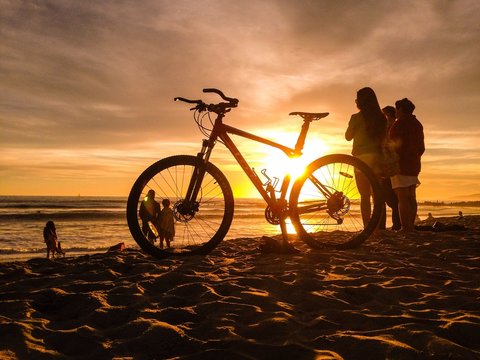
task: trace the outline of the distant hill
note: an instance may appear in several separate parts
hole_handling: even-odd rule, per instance
[[[480,207],[480,201],[470,200],[456,200],[454,201],[419,201],[418,204],[425,206],[456,206],[475,207]]]
[[[455,196],[456,197],[452,197],[449,199],[456,200],[462,200],[469,201],[480,200],[480,193],[476,193],[478,194],[463,195]]]

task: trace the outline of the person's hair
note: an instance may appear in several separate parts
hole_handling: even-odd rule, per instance
[[[55,226],[53,221],[47,221],[46,226],[47,228],[55,230]]]
[[[386,106],[382,109],[383,113],[388,115],[394,119],[395,119],[396,116],[395,111],[395,107],[388,105],[390,106]]]
[[[385,136],[386,130],[386,121],[385,117],[380,108],[375,92],[369,87],[365,87],[357,91],[357,105],[366,122],[366,130],[369,137],[373,139],[381,138]]]
[[[407,98],[403,98],[403,99],[396,101],[395,105],[397,109],[402,109],[404,113],[408,114],[412,114],[415,108],[415,105]]]
[[[155,196],[155,191],[152,189],[150,189],[147,193],[147,197],[150,198],[152,198],[152,200]]]
[[[170,200],[166,198],[162,200],[162,204],[165,208],[166,207],[170,206]]]

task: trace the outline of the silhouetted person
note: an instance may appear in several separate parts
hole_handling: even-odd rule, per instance
[[[160,207],[159,203],[155,199],[155,190],[149,190],[146,197],[145,197],[140,206],[139,215],[142,221],[142,231],[143,233],[152,244],[157,236],[154,232],[158,224],[160,213]]]
[[[385,203],[391,208],[392,212],[392,230],[400,230],[401,224],[399,212],[398,207],[398,200],[396,195],[392,187],[391,181],[390,177],[382,177],[381,180],[382,187]],[[395,115],[395,108],[392,106],[387,106],[382,109],[383,114],[385,115],[387,122],[387,133],[388,133],[396,118]],[[381,229],[386,229],[386,211],[385,206],[383,212],[379,227]]]
[[[163,241],[165,240],[167,248],[170,248],[171,244],[175,235],[175,223],[173,211],[170,207],[170,203],[169,199],[163,199],[162,202],[163,208],[161,212],[159,224],[160,248],[163,248]]]
[[[353,140],[352,151],[352,155],[357,157],[368,165],[379,178],[381,173],[382,151],[382,147],[386,134],[386,120],[380,108],[375,92],[370,87],[366,87],[359,90],[357,94],[356,102],[359,112],[352,115],[347,129],[345,135],[347,141]],[[370,219],[371,211],[371,204],[370,200],[371,192],[370,185],[367,179],[360,173],[356,173],[355,179],[361,196],[361,211],[363,223],[365,227]]]
[[[413,114],[415,106],[409,99],[405,98],[395,103],[396,113],[396,120],[389,132],[389,140],[393,142],[394,147],[399,157],[399,161],[400,173],[391,178],[393,188],[397,196],[399,204],[399,210],[402,227],[402,232],[410,232],[414,230],[414,224],[417,213],[416,188],[420,183],[418,176],[421,170],[421,157],[425,150],[423,127],[422,125]]]
[[[463,212],[461,211],[459,211],[458,214],[458,216],[459,214],[458,219],[464,219]]]
[[[55,225],[53,221],[48,221],[45,226],[43,230],[43,234],[44,240],[46,244],[47,250],[47,259],[49,259],[51,253],[52,260],[55,256],[55,254],[60,254],[64,255],[65,254],[61,247],[60,243],[58,242],[58,238],[56,233],[56,229]]]

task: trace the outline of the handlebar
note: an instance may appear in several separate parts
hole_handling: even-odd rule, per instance
[[[227,103],[211,104],[208,105],[201,100],[192,100],[181,97],[175,97],[173,101],[180,101],[193,104],[196,104],[196,106],[190,110],[198,110],[203,111],[208,110],[214,112],[218,114],[228,112],[232,108],[237,107],[239,101],[238,99],[225,96],[223,92],[217,89],[213,88],[207,88],[202,90],[205,93],[215,93],[219,95],[222,99],[227,101]]]

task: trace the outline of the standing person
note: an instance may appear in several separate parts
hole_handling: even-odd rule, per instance
[[[383,192],[386,204],[391,208],[392,212],[392,227],[391,229],[395,231],[400,230],[401,224],[399,212],[398,207],[398,200],[396,195],[393,189],[390,177],[382,177],[381,181],[382,187]],[[392,126],[396,119],[395,111],[395,107],[391,106],[387,106],[382,109],[382,111],[386,118],[387,122],[387,134]],[[386,210],[380,221],[380,229],[386,229]]]
[[[147,195],[140,205],[139,215],[142,221],[142,231],[143,233],[152,244],[158,235],[154,233],[157,232],[156,227],[159,221],[160,211],[160,207],[159,203],[155,199],[155,191],[151,189],[148,191]]]
[[[48,221],[45,226],[43,230],[43,234],[44,240],[46,244],[47,250],[47,259],[49,259],[51,254],[52,259],[54,258],[56,253],[60,254],[64,254],[64,252],[58,246],[58,242],[57,244],[58,238],[56,232],[56,228],[54,222],[52,221]]]
[[[353,139],[352,150],[352,155],[357,157],[368,165],[378,177],[381,173],[382,147],[386,134],[386,120],[380,108],[375,92],[369,87],[361,88],[357,93],[356,103],[359,112],[352,115],[347,128],[345,135],[347,142]],[[360,193],[361,201],[361,211],[364,227],[369,223],[371,212],[371,204],[370,200],[371,192],[370,186],[368,181],[361,173],[356,173],[355,179]]]
[[[163,199],[162,202],[163,208],[161,211],[159,226],[160,227],[159,231],[160,237],[160,248],[163,248],[163,241],[165,240],[167,248],[170,248],[171,244],[170,244],[173,239],[175,235],[174,215],[172,210],[170,207],[170,203],[169,199]]]
[[[399,161],[400,173],[391,178],[393,188],[397,196],[400,217],[402,226],[401,230],[407,233],[414,230],[414,225],[417,214],[416,187],[421,184],[418,177],[421,170],[421,157],[425,150],[423,127],[422,125],[413,114],[415,106],[409,99],[405,98],[395,103],[396,115],[397,119],[390,130],[388,136],[394,147],[399,157]]]

